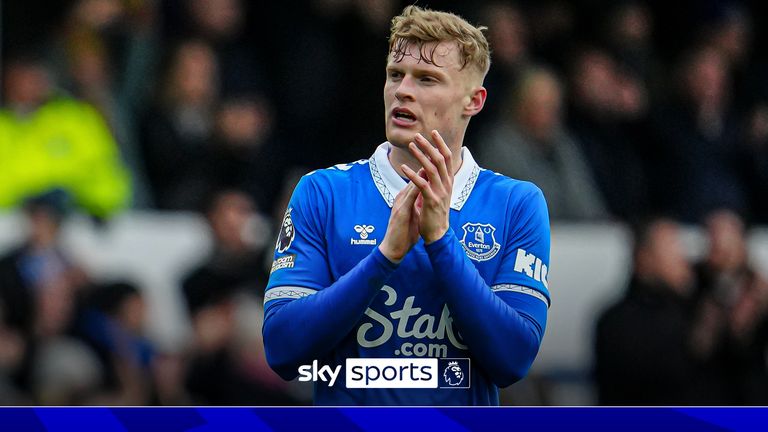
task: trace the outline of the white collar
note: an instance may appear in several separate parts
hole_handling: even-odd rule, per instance
[[[392,208],[395,196],[408,184],[394,169],[389,161],[388,156],[391,146],[390,142],[385,142],[379,145],[369,160],[370,171],[375,184],[387,204]],[[461,167],[454,178],[451,204],[451,208],[457,211],[461,209],[468,198],[476,182],[480,169],[467,147],[462,147],[461,155],[463,162]]]

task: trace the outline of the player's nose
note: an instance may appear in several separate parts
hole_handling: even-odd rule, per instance
[[[395,95],[398,101],[410,100],[414,100],[414,83],[413,78],[406,74],[399,83],[395,92]]]

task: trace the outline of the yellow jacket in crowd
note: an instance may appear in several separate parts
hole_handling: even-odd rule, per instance
[[[117,145],[101,115],[90,105],[73,99],[57,98],[49,101],[28,115],[18,115],[7,109],[0,110],[0,209],[18,206],[26,198],[57,188],[68,192],[78,206],[95,216],[106,217],[127,206],[131,196],[130,174],[121,161]]]

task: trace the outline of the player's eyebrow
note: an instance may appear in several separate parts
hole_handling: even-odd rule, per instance
[[[431,76],[436,78],[439,80],[443,80],[447,79],[447,74],[443,70],[436,67],[425,67],[421,65],[415,65],[410,67],[412,75],[418,78],[425,76]],[[386,72],[389,73],[396,72],[405,73],[407,68],[402,66],[398,63],[389,63],[386,68]]]
[[[440,80],[444,80],[447,78],[447,74],[442,71],[443,70],[432,68],[415,68],[413,75],[417,77],[430,76],[434,77]]]

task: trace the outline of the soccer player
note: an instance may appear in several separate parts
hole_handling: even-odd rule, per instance
[[[489,67],[489,46],[481,30],[456,15],[409,6],[393,20],[384,90],[386,139],[369,159],[308,173],[297,185],[284,217],[265,297],[264,339],[268,364],[286,380],[297,376],[299,366],[316,363],[341,370],[333,386],[328,379],[315,381],[315,404],[325,405],[498,405],[498,389],[516,382],[526,374],[537,353],[544,333],[549,299],[547,280],[550,240],[547,206],[540,190],[531,183],[514,180],[479,167],[462,143],[469,120],[483,109],[487,91],[481,86]],[[347,358],[430,358],[458,359],[437,372],[446,388],[346,388],[344,364]]]

